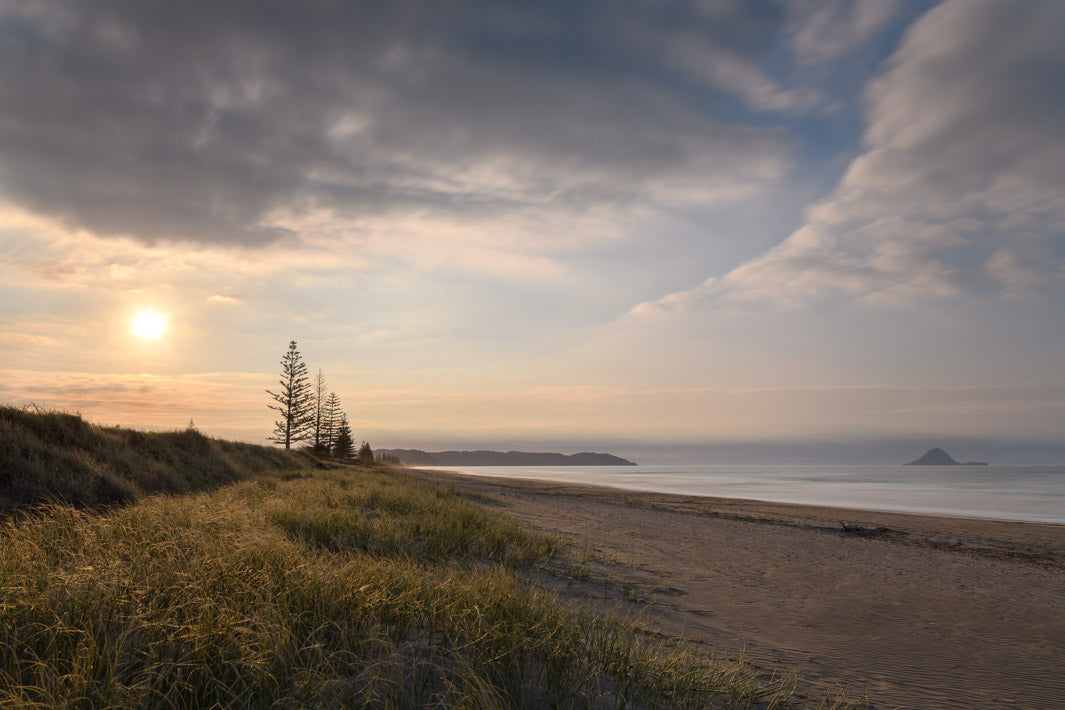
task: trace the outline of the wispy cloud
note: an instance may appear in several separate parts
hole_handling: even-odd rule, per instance
[[[49,347],[55,345],[58,341],[57,339],[49,336],[14,330],[6,330],[0,333],[0,348],[32,348]],[[14,324],[13,328],[19,328],[21,324]]]
[[[117,375],[76,372],[43,372],[28,370],[2,370],[0,376],[0,401],[19,406],[33,404],[44,408],[78,412],[101,424],[134,423],[139,427],[163,429],[184,427],[190,419],[211,430],[232,430],[245,428],[249,410],[263,409],[264,419],[270,419],[261,390],[272,378],[261,373],[202,373],[173,376],[146,374]]]
[[[1037,292],[1063,286],[1065,223],[1065,149],[1060,127],[1060,77],[1048,68],[1065,60],[1065,52],[1053,29],[1065,21],[1065,6],[1053,2],[1018,6],[963,2],[946,2],[929,12],[911,27],[883,74],[868,86],[865,151],[853,160],[830,198],[808,209],[806,224],[765,254],[703,284],[638,308],[639,313],[705,302],[756,300],[787,305],[840,296],[883,304],[912,302],[918,299],[984,296],[996,293]]]
[[[818,64],[834,60],[859,47],[895,18],[902,3],[894,0],[790,0],[785,5],[792,24],[790,43],[793,54],[803,64]]]
[[[1055,418],[1065,414],[1065,383],[1051,382],[971,387],[880,387],[676,388],[651,389],[610,386],[571,386],[492,390],[430,388],[415,390],[370,390],[359,394],[360,425],[369,433],[404,438],[415,432],[433,432],[435,437],[494,439],[524,435],[558,439],[620,437],[635,440],[709,441],[760,438],[791,440],[860,436],[895,437],[922,436],[931,431],[950,436],[972,436],[974,431],[1003,437],[1052,438],[1058,430]]]
[[[235,296],[220,294],[213,294],[206,299],[208,303],[211,303],[225,305],[235,305],[240,303],[242,300]]]

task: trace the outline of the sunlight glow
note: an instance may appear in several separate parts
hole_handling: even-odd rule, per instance
[[[166,329],[167,323],[166,316],[158,312],[149,310],[145,310],[140,312],[131,320],[131,332],[140,337],[146,339],[158,339]]]

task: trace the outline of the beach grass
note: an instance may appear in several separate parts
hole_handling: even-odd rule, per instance
[[[46,501],[98,508],[129,503],[149,493],[185,493],[220,486],[265,471],[293,471],[317,465],[317,461],[305,453],[210,438],[192,427],[177,431],[149,432],[93,424],[73,413],[0,405],[0,514],[25,509]]]
[[[715,660],[679,641],[657,636],[638,623],[565,597],[534,581],[535,575],[565,567],[568,552],[560,539],[530,531],[502,512],[461,495],[447,486],[386,469],[348,466],[261,469],[248,477],[239,472],[234,483],[184,495],[138,493],[134,501],[100,510],[63,503],[38,503],[0,521],[0,706],[7,708],[94,708],[499,707],[617,708],[730,707],[779,708],[800,706],[788,686],[740,663]],[[97,434],[129,436],[104,429]]]

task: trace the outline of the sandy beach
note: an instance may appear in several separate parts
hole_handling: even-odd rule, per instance
[[[929,516],[626,491],[599,487],[432,472],[417,473],[498,499],[505,510],[541,530],[565,536],[603,560],[618,560],[606,573],[645,592],[649,600],[646,617],[664,631],[682,635],[721,654],[744,659],[760,667],[797,672],[812,693],[846,688],[851,699],[865,694],[873,708],[1065,708],[1065,526],[980,519]]]

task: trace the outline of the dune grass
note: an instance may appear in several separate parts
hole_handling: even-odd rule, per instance
[[[130,503],[143,494],[156,492],[185,493],[229,483],[256,472],[300,469],[313,464],[309,456],[276,449],[209,438],[194,429],[155,433],[92,424],[72,413],[0,406],[0,514],[28,508],[46,501],[68,503],[75,506],[100,507]]]
[[[109,501],[93,488],[57,497],[70,503],[40,502],[0,518],[0,708],[293,708],[540,707],[563,708],[802,708],[785,683],[771,681],[742,664],[715,661],[675,640],[656,637],[639,624],[562,597],[534,580],[574,565],[562,540],[528,530],[513,519],[448,487],[388,469],[324,465],[266,449],[211,440],[193,431],[152,435],[88,425],[66,415],[0,412],[0,465],[33,484],[32,473],[56,488],[103,472],[129,484],[129,497]],[[147,460],[167,480],[160,484],[135,468]],[[72,460],[85,464],[76,477],[63,467]],[[8,475],[0,489],[7,492],[19,480]],[[26,484],[30,493],[50,487]]]
[[[786,706],[785,692],[759,686],[753,674],[737,665],[720,665],[647,634],[639,626],[589,611],[525,580],[521,572],[560,554],[560,540],[529,532],[510,519],[436,485],[400,474],[346,468],[300,477],[265,476],[207,493],[175,497],[156,496],[105,514],[52,505],[0,527],[0,701],[3,707],[524,707],[709,707]]]

